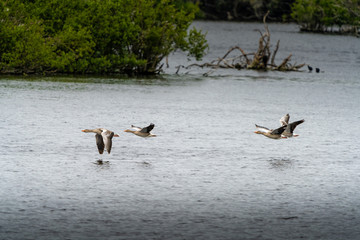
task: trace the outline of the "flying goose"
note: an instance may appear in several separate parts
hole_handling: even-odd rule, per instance
[[[95,135],[97,147],[99,152],[99,154],[103,154],[104,150],[105,147],[109,155],[110,154],[112,146],[112,138],[114,137],[118,137],[120,136],[111,131],[103,128],[98,128],[96,129],[85,129],[81,131],[84,132],[89,132],[96,133]]]
[[[157,136],[150,133],[152,129],[153,129],[155,125],[152,122],[149,126],[145,127],[142,128],[131,125],[131,129],[132,128],[135,130],[130,130],[128,129],[123,132],[129,132],[141,137],[153,137]]]

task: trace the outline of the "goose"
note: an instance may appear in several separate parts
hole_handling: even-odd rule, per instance
[[[99,152],[99,154],[103,154],[104,150],[105,147],[107,151],[109,155],[110,154],[112,146],[112,138],[114,137],[118,137],[120,136],[111,131],[104,128],[97,128],[95,129],[85,129],[81,131],[84,132],[89,132],[96,133],[95,135],[97,147]]]
[[[152,129],[153,129],[155,125],[152,122],[149,126],[141,128],[133,125],[131,125],[131,129],[132,128],[135,130],[130,130],[128,129],[123,132],[126,132],[132,133],[134,134],[141,137],[156,137],[156,135],[150,133]]]
[[[260,126],[256,124],[255,125],[257,129],[258,127],[258,130],[253,133],[260,134],[261,134],[269,138],[276,139],[280,139],[282,138],[282,134],[285,130],[286,126],[282,126],[279,128],[272,130],[274,129],[269,129],[265,127]]]

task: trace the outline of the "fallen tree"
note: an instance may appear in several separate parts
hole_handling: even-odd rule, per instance
[[[271,53],[270,46],[270,39],[271,35],[267,24],[266,23],[266,19],[269,13],[268,11],[263,18],[263,20],[265,31],[263,34],[259,29],[260,36],[257,51],[254,53],[246,53],[243,49],[238,46],[231,47],[224,56],[215,60],[201,64],[194,63],[187,66],[182,66],[184,65],[177,66],[177,74],[181,68],[189,69],[193,67],[207,68],[211,68],[211,70],[203,75],[208,75],[212,72],[219,68],[228,69],[236,69],[241,70],[241,69],[264,70],[289,71],[297,71],[305,65],[305,63],[301,64],[290,64],[292,53],[281,62],[278,66],[275,62],[275,58],[279,48],[280,40],[278,40],[274,50]],[[233,57],[229,57],[231,53],[235,52],[239,50],[240,54]]]

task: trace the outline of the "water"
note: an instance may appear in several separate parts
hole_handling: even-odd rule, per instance
[[[359,78],[360,42],[357,38],[342,36],[329,36],[298,33],[295,25],[271,24],[272,41],[281,40],[278,61],[292,52],[294,62],[305,62],[323,69],[321,74],[304,72],[294,73],[218,70],[206,77],[201,76],[207,69],[192,69],[189,74],[174,75],[176,64],[187,64],[185,55],[178,53],[170,58],[171,66],[162,77],[147,79],[125,79],[113,77],[54,77],[50,78],[28,77],[2,77],[0,81],[1,140],[0,157],[0,239],[355,239],[359,236],[360,212],[360,151],[357,126],[359,122],[360,83]],[[262,29],[262,24],[197,22],[197,26],[207,31],[211,49],[206,62],[224,54],[230,46],[237,45],[251,52],[260,34],[252,29]],[[306,119],[296,130],[298,138],[273,140],[253,133],[255,123],[277,128],[281,116],[289,112],[292,120]],[[94,135],[83,133],[80,129],[105,127],[121,135],[114,139],[112,153],[100,156],[97,152]],[[124,132],[131,124],[145,126],[151,122],[156,125],[153,131],[159,137],[144,139]]]

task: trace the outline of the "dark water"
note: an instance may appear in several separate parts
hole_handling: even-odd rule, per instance
[[[202,77],[203,69],[194,69],[187,74],[174,75],[176,64],[187,64],[185,55],[179,53],[171,57],[171,66],[162,77],[150,79],[93,78],[89,77],[16,78],[2,77],[0,81],[1,140],[0,157],[0,239],[357,239],[360,233],[360,150],[358,136],[360,89],[360,39],[344,36],[329,36],[298,33],[296,26],[271,24],[272,41],[281,40],[278,61],[292,52],[294,61],[307,63],[322,68],[323,73],[293,73],[217,70],[208,77]],[[199,22],[195,24],[207,31],[211,50],[206,62],[223,55],[230,46],[238,45],[252,52],[260,34],[253,29],[262,29],[262,24],[222,23]],[[289,112],[292,120],[306,119],[296,130],[297,138],[275,141],[253,133],[255,123],[271,127],[279,126],[278,118]],[[112,153],[100,156],[97,152],[93,134],[84,134],[80,129],[106,127],[121,135],[114,140]],[[148,140],[122,132],[132,124],[144,126],[152,122],[157,125],[152,132],[159,136]],[[100,158],[104,164],[97,164]]]

